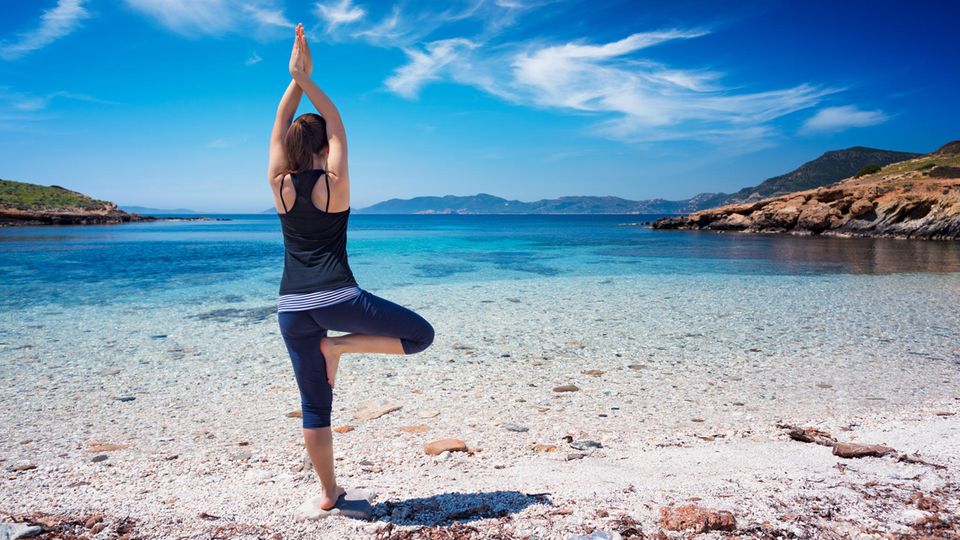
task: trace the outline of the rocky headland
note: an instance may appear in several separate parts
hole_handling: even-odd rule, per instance
[[[651,225],[655,229],[680,229],[768,233],[811,234],[953,240],[960,239],[960,141],[954,141],[927,155],[881,167],[865,168],[856,175],[831,185],[800,191],[747,203],[732,204],[680,216],[660,218]]]
[[[160,218],[125,212],[112,202],[94,199],[84,194],[72,191],[59,186],[46,186],[9,180],[0,180],[0,227],[18,226],[61,225],[114,224],[133,222],[168,220],[206,220],[211,218],[201,217],[177,218]]]

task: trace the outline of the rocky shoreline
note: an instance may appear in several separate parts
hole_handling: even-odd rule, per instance
[[[785,233],[801,235],[819,234],[836,236],[885,237],[938,240],[960,240],[960,142],[953,142],[926,156],[890,165],[875,173],[847,179],[832,185],[742,204],[734,204],[681,216],[660,218],[651,225],[655,229],[671,229],[733,231],[756,233]]]
[[[97,225],[162,221],[227,221],[229,218],[213,218],[202,216],[178,217],[160,217],[148,216],[122,211],[112,204],[96,210],[80,209],[24,210],[13,208],[0,208],[0,227],[60,225]]]

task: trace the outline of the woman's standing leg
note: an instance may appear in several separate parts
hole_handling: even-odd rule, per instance
[[[325,337],[320,344],[327,362],[328,383],[333,387],[341,354],[353,353],[415,354],[424,350],[432,344],[435,334],[433,326],[416,312],[364,290],[353,299],[310,312],[316,323],[329,329],[349,333],[343,336]]]
[[[333,448],[330,417],[332,406],[332,387],[327,381],[325,360],[320,350],[320,340],[328,334],[326,328],[317,325],[307,311],[294,312],[282,312],[278,314],[280,329],[289,353],[300,393],[304,441],[309,455],[322,484],[321,509],[332,509],[344,490],[337,485],[334,469]]]

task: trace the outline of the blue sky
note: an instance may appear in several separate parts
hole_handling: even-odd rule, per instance
[[[123,204],[216,211],[260,211],[272,203],[266,181],[267,139],[278,101],[290,78],[286,68],[296,22],[303,22],[314,53],[315,78],[340,108],[349,136],[353,207],[362,207],[388,198],[483,192],[524,200],[571,195],[615,195],[628,198],[685,198],[704,191],[732,191],[789,170],[827,150],[859,145],[924,153],[960,136],[956,24],[960,10],[954,2],[716,2],[708,1],[640,2],[503,0],[455,2],[401,2],[258,0],[219,1],[161,0],[41,0],[0,3],[0,178],[60,185]],[[305,98],[299,112],[311,110]]]

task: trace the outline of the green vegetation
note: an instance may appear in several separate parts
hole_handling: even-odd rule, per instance
[[[43,210],[73,208],[88,209],[97,209],[109,204],[108,202],[93,199],[85,195],[56,186],[45,186],[8,180],[0,180],[0,207],[13,208],[24,210]]]
[[[882,167],[878,164],[871,163],[863,166],[857,172],[854,176],[854,178],[857,178],[868,175],[875,174],[881,171]]]

